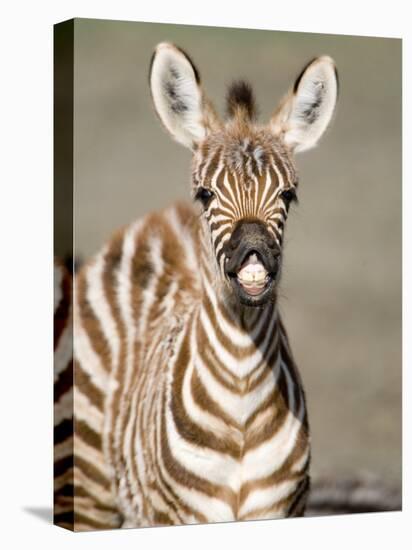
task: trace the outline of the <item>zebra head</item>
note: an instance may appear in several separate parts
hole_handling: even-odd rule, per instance
[[[236,82],[229,88],[227,96],[227,117],[222,121],[203,91],[198,71],[186,53],[170,43],[160,43],[151,59],[150,84],[153,102],[160,120],[174,139],[193,150],[192,191],[194,200],[200,203],[204,233],[215,260],[216,279],[225,297],[235,299],[248,306],[261,306],[274,299],[281,268],[283,234],[290,204],[297,199],[298,179],[292,155],[315,146],[331,120],[336,103],[338,88],[337,74],[333,60],[326,56],[318,57],[307,64],[266,125],[257,125],[255,104],[251,88],[245,81]]]

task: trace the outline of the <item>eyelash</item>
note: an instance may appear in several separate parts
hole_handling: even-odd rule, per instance
[[[200,187],[196,192],[194,197],[197,201],[201,202],[204,207],[208,207],[207,206],[210,202],[214,196],[214,193],[209,189],[204,187]]]
[[[296,193],[294,189],[286,189],[280,193],[281,198],[283,198],[287,204],[289,204],[293,202],[297,202],[297,197]]]

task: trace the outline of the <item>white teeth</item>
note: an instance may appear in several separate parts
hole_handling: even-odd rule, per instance
[[[256,254],[252,254],[248,259],[246,263],[237,274],[240,282],[247,284],[253,284],[257,286],[263,286],[267,278],[268,273],[262,264],[258,260]]]
[[[267,276],[267,272],[266,271],[254,272],[242,271],[244,272],[239,272],[238,277],[240,280],[249,283],[255,282],[256,283],[264,282]]]

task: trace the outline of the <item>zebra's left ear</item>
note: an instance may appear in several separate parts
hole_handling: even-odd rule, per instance
[[[205,97],[200,84],[200,76],[195,66],[187,54],[171,43],[160,43],[156,48],[152,58],[150,69],[150,88],[155,109],[163,124],[175,140],[187,147],[194,149],[199,142],[204,138],[208,130],[219,124],[217,116],[211,104]]]
[[[315,59],[306,65],[296,80],[293,88],[284,99],[274,114],[270,123],[273,133],[281,138],[290,149],[296,152],[304,151],[315,146],[330,122],[335,108],[338,92],[338,75],[333,60],[326,55]]]

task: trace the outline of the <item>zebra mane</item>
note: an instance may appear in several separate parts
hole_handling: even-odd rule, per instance
[[[252,121],[256,119],[257,111],[254,95],[251,85],[246,80],[236,80],[229,86],[226,98],[226,110],[229,118],[234,118],[236,114],[240,114],[247,120]]]

